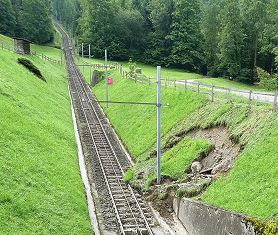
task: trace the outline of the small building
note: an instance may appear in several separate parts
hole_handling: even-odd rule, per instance
[[[15,52],[18,54],[31,54],[31,51],[30,46],[31,42],[28,40],[21,38],[15,38],[17,37],[13,38],[14,40],[14,44]]]

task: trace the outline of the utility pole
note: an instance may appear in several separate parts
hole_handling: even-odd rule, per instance
[[[105,61],[106,75],[106,107],[108,108],[109,107],[109,103],[108,98],[109,100],[108,91],[108,69],[107,65],[108,67],[107,62],[107,49],[105,49]]]
[[[161,182],[161,66],[157,66],[157,184],[159,185]]]

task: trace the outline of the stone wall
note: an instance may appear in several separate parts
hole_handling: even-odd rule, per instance
[[[230,212],[225,210],[210,206],[206,205],[201,202],[185,198],[174,198],[173,205],[174,210],[178,217],[185,227],[190,235],[253,235],[257,234],[254,229],[250,222],[248,222],[244,219],[244,215]]]

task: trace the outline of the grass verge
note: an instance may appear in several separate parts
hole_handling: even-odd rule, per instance
[[[70,108],[70,103],[68,94],[66,73],[64,67],[46,62],[36,57],[27,56],[46,78],[47,83],[42,81],[17,62],[18,55],[4,50],[0,50],[0,105],[1,109],[0,116],[0,207],[1,234],[91,234],[91,230],[84,191],[79,172]],[[46,53],[45,47],[35,46],[45,53],[57,54],[57,50],[49,48]]]

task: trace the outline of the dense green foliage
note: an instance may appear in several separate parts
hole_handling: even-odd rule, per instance
[[[251,84],[258,81],[256,66],[260,67],[270,73],[276,72],[275,57],[275,49],[278,45],[278,16],[277,12],[278,4],[275,0],[266,1],[258,0],[205,0],[201,1],[181,0],[121,0],[81,0],[81,13],[77,33],[80,42],[93,45],[93,53],[96,58],[103,57],[103,51],[107,47],[111,59],[127,60],[130,56],[142,62],[180,68],[214,76],[224,76]]]
[[[127,60],[131,57],[137,61],[165,66],[169,66],[213,76],[223,76],[252,84],[258,81],[257,66],[271,74],[276,73],[277,69],[275,59],[277,55],[278,39],[278,2],[274,0],[265,1],[259,0],[161,0],[49,0],[45,1],[33,0],[0,0],[0,32],[10,35],[24,37],[35,42],[48,42],[53,40],[53,28],[51,24],[51,13],[53,12],[56,20],[61,22],[78,41],[86,45],[85,54],[88,54],[88,44],[92,45],[93,56],[97,58],[103,57],[104,49],[108,49],[110,58],[120,60]]]
[[[15,23],[15,13],[14,11],[10,0],[0,0],[0,32],[9,36],[13,36],[14,34],[16,21]]]
[[[0,219],[1,235],[24,234],[32,235],[39,234],[91,234],[91,229],[83,187],[79,172],[76,149],[72,124],[66,74],[65,67],[46,62],[37,57],[26,57],[45,75],[47,83],[43,82],[17,62],[18,55],[5,50],[0,50],[0,134]],[[41,47],[41,52],[50,51],[59,55],[59,51],[53,48]]]
[[[77,28],[77,20],[79,16],[80,12],[80,6],[79,0],[52,0],[53,12],[56,21],[57,21],[63,24],[69,33],[73,36]]]
[[[44,1],[36,0],[0,0],[0,33],[11,36],[22,37],[30,40],[37,43],[42,43],[49,42],[53,40],[53,29],[51,19],[52,16],[51,3],[49,0]]]

